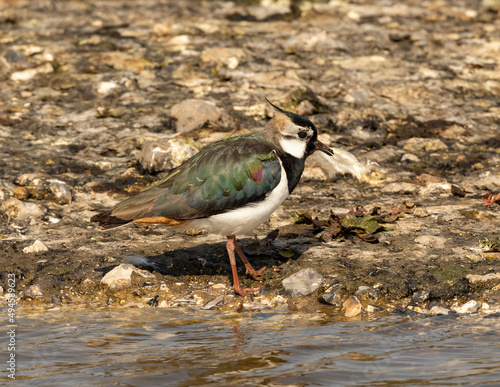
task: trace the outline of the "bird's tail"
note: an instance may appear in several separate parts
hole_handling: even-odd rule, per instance
[[[111,215],[112,210],[108,210],[110,211],[103,212],[93,216],[90,220],[92,222],[97,222],[104,230],[109,229],[121,226],[131,222],[131,220],[124,219]]]

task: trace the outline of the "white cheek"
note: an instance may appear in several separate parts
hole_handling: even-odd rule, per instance
[[[304,157],[306,149],[307,143],[298,139],[288,139],[284,138],[280,140],[280,144],[283,150],[287,153],[291,155],[296,158],[301,159]]]

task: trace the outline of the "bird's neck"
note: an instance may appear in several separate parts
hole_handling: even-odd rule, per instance
[[[305,159],[299,159],[292,156],[288,154],[279,155],[285,170],[288,182],[288,190],[290,195],[294,189],[297,185],[299,181],[304,170],[305,163]]]

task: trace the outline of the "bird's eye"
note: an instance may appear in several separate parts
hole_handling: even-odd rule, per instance
[[[307,133],[304,131],[302,131],[298,133],[299,138],[303,138],[302,139],[306,137],[307,137]]]

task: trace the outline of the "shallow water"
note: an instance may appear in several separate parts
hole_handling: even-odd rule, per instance
[[[419,318],[412,318],[393,315],[379,318],[350,321],[322,314],[246,314],[222,315],[212,311],[155,309],[63,313],[51,312],[18,316],[17,353],[17,383],[33,386],[141,386],[152,385],[185,386],[255,386],[259,385],[286,386],[345,386],[500,385],[500,350],[499,341],[500,315],[459,315]]]

